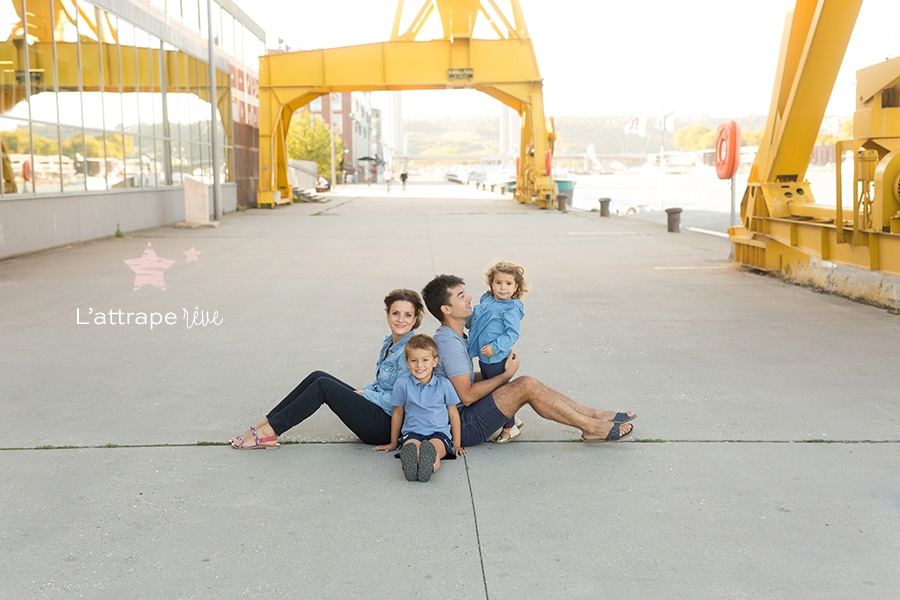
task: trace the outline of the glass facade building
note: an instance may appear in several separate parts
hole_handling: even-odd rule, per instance
[[[0,0],[0,32],[10,32],[0,44],[0,137],[2,141],[2,186],[0,193],[0,257],[112,234],[104,217],[104,206],[125,231],[178,222],[184,179],[189,177],[212,185],[217,174],[222,204],[225,210],[254,203],[258,178],[258,57],[265,53],[265,33],[229,0]],[[81,222],[43,234],[39,216],[51,212],[65,218],[75,204],[100,218],[99,229]],[[124,214],[116,198],[124,198],[135,214]],[[29,230],[39,239],[25,240],[15,232]]]

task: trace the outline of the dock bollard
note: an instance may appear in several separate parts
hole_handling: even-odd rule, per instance
[[[667,232],[680,232],[680,221],[682,210],[682,208],[669,208],[664,210],[667,214]]]
[[[610,215],[609,210],[609,206],[611,199],[609,198],[599,198],[598,200],[600,204],[600,217],[609,217]]]

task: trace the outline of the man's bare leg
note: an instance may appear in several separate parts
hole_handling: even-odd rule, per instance
[[[569,399],[573,404],[572,408],[582,414],[596,419],[608,421],[613,421],[618,411],[613,411],[593,408],[579,403]],[[630,420],[636,417],[634,411],[624,411]],[[568,399],[567,397],[563,396],[564,398]]]
[[[511,416],[524,405],[528,403],[541,417],[580,429],[587,438],[606,437],[616,424],[609,420],[616,414],[610,411],[598,411],[582,405],[531,377],[526,376],[518,378],[494,391],[493,396],[498,409],[505,415]],[[619,430],[620,436],[627,435],[632,429],[631,424],[622,424]]]

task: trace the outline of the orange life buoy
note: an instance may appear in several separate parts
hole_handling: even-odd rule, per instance
[[[549,150],[545,152],[545,171],[547,175],[551,175],[552,165],[552,155]]]
[[[737,171],[740,163],[740,130],[737,124],[733,121],[718,125],[715,149],[715,164],[717,175],[720,179],[729,179],[733,177]]]

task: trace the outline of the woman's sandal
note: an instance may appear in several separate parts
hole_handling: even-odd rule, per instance
[[[269,436],[262,438],[258,437],[255,427],[251,426],[250,429],[254,437],[254,444],[246,444],[242,436],[238,436],[231,441],[232,448],[246,450],[263,448],[264,449],[275,449],[280,448],[280,444],[277,441],[277,435]]]
[[[494,442],[502,433],[505,427],[505,426],[498,429],[491,434],[485,441]],[[515,419],[515,426],[521,429],[525,425],[516,414]]]
[[[509,443],[519,436],[521,432],[517,426],[513,425],[512,427],[503,427],[500,433],[493,441],[494,443],[501,444]]]

